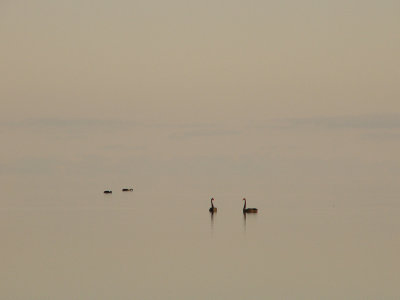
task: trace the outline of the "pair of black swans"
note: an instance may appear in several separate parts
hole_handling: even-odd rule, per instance
[[[243,198],[244,203],[243,212],[244,213],[257,213],[258,211],[258,209],[256,208],[246,208],[246,198]],[[214,198],[211,198],[211,206],[209,210],[209,212],[211,212],[212,213],[217,212],[217,208],[213,205]]]
[[[125,192],[130,192],[134,190],[131,188],[123,188],[122,191]],[[104,194],[112,194],[112,191],[110,190],[106,190],[105,189]]]

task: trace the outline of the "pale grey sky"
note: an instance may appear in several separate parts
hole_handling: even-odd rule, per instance
[[[0,34],[2,42],[1,77],[2,119],[23,119],[34,116],[49,118],[108,118],[180,121],[230,121],[284,117],[353,115],[398,112],[400,59],[400,4],[396,1],[195,1],[67,1],[2,1],[0,17]]]

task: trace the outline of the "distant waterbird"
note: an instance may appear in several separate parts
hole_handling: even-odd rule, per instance
[[[258,209],[256,208],[246,208],[246,198],[243,198],[244,203],[243,212],[244,213],[257,213],[258,211]]]
[[[110,194],[113,192],[110,190],[106,190],[105,189],[104,194]]]
[[[209,208],[209,212],[213,213],[216,212],[217,212],[217,208],[216,207],[215,208],[213,204],[214,198],[211,198],[211,207]]]
[[[124,192],[133,191],[133,189],[131,188],[123,188],[122,191]]]

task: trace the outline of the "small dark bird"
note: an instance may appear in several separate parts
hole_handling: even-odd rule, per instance
[[[123,188],[122,191],[125,192],[129,191],[133,191],[133,189],[132,188],[128,189],[129,188]]]
[[[209,208],[209,212],[213,213],[216,212],[217,212],[217,208],[216,207],[215,208],[213,204],[214,198],[211,198],[211,207]]]
[[[110,190],[106,190],[105,189],[104,194],[110,194],[113,192]]]
[[[246,203],[246,198],[243,198],[243,202],[244,200],[245,202],[244,201],[243,213],[257,213],[258,211],[258,209],[256,208],[246,208]]]

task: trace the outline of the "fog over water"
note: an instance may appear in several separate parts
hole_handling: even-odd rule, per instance
[[[397,1],[276,2],[206,1],[199,3],[148,1],[76,2],[40,1],[3,1],[0,5],[0,35],[2,42],[0,58],[0,178],[2,193],[0,200],[0,235],[2,239],[0,266],[0,299],[371,299],[398,299],[400,292],[398,285],[400,237],[400,104],[400,39],[400,7]],[[247,197],[248,207],[258,207],[258,214],[243,216],[243,197]],[[219,212],[212,215],[208,212],[211,196]],[[133,192],[122,192],[121,188],[133,188]],[[107,189],[114,191],[109,196],[102,193]]]

